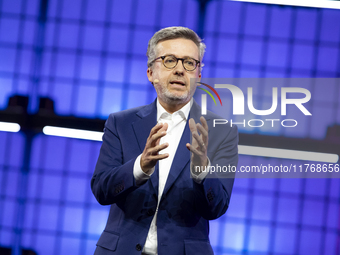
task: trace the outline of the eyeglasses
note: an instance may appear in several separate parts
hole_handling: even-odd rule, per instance
[[[196,69],[199,64],[200,66],[200,61],[197,60],[189,57],[185,58],[178,58],[173,55],[167,55],[165,56],[161,56],[153,60],[151,63],[159,59],[162,59],[163,64],[166,68],[171,69],[175,68],[178,62],[178,60],[181,60],[183,66],[186,71],[192,71]]]

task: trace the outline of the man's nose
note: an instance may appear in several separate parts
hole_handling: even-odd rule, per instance
[[[174,73],[177,75],[183,75],[185,71],[184,66],[183,68],[183,63],[182,61],[184,60],[178,60],[177,64],[174,69]]]

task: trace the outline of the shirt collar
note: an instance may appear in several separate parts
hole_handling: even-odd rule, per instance
[[[187,120],[189,115],[190,110],[193,103],[193,99],[191,97],[191,100],[179,110],[175,112],[172,114],[168,113],[159,102],[158,97],[157,100],[157,122],[159,121],[162,116],[173,116],[178,114],[179,115],[185,120]]]

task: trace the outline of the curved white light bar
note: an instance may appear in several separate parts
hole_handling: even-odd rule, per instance
[[[270,157],[288,159],[313,161],[329,163],[337,163],[339,160],[339,156],[336,154],[313,152],[293,150],[284,149],[270,148],[262,147],[238,145],[239,154],[255,156]]]
[[[239,154],[254,156],[270,157],[279,158],[299,160],[303,160],[323,162],[332,163],[337,163],[339,160],[339,156],[336,154],[313,152],[293,150],[272,148],[260,147],[252,146],[238,145]],[[102,141],[103,132],[92,131],[67,128],[48,126],[43,127],[43,134],[47,135],[71,138],[82,139],[97,141]]]
[[[63,137],[71,138],[82,139],[97,141],[102,141],[103,132],[99,132],[86,130],[75,129],[58,127],[49,126],[45,126],[43,129],[43,133],[46,135],[56,136]]]
[[[233,0],[231,1],[247,2],[258,3],[269,4],[286,5],[295,6],[308,7],[321,8],[340,9],[340,2],[338,1],[324,0]]]
[[[20,125],[16,123],[4,122],[0,122],[0,131],[11,132],[19,132],[21,127],[20,126]]]

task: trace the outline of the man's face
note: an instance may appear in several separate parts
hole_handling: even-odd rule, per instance
[[[154,62],[152,67],[148,68],[147,73],[149,81],[153,82],[159,99],[162,105],[183,105],[190,101],[196,89],[196,83],[190,86],[190,79],[195,77],[198,82],[201,77],[199,65],[194,71],[186,71],[183,66],[182,61],[179,59],[177,64],[173,69],[169,69],[164,66],[161,59],[159,59]],[[178,58],[183,58],[190,57],[199,60],[199,53],[197,45],[191,40],[179,38],[180,39],[172,39],[158,43],[156,47],[156,57],[168,55],[173,55]],[[158,78],[158,83],[154,82]]]

